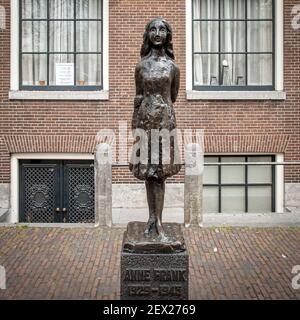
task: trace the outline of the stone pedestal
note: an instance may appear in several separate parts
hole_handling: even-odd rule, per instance
[[[142,234],[146,227],[146,224],[141,222],[131,222],[128,226],[127,230],[124,234],[121,256],[121,300],[188,300],[188,279],[189,257],[184,245],[184,240],[179,224],[171,223],[164,224],[167,240],[164,242],[146,237]]]

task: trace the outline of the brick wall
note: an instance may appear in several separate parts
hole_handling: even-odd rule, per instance
[[[185,96],[185,49],[185,0],[161,1],[154,0],[149,3],[139,0],[110,0],[109,71],[109,101],[8,101],[8,94],[10,82],[10,1],[1,0],[0,5],[5,7],[7,14],[7,29],[0,32],[0,182],[9,182],[9,152],[92,152],[94,145],[93,138],[99,130],[105,128],[118,129],[118,121],[127,120],[130,126],[135,91],[134,80],[134,68],[139,59],[139,53],[145,24],[152,18],[159,16],[165,17],[173,27],[175,57],[181,71],[181,86],[179,96],[175,105],[178,127],[182,129],[187,128],[201,128],[205,129],[207,150],[214,152],[285,152],[285,160],[300,160],[300,92],[299,88],[300,78],[300,30],[293,30],[291,24],[293,5],[300,2],[293,0],[284,1],[285,22],[284,27],[284,87],[288,98],[284,101],[186,101]],[[114,168],[114,180],[120,182],[133,181],[127,168]],[[285,169],[286,182],[300,182],[300,167]],[[208,142],[212,139],[218,139],[213,148]],[[181,181],[182,173],[170,181]],[[230,145],[230,141],[237,141],[234,148]]]

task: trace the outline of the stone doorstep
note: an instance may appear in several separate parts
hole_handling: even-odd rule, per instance
[[[203,227],[220,226],[245,227],[289,227],[300,226],[300,213],[284,212],[286,213],[243,213],[221,214],[217,213],[215,214],[211,213],[203,215]],[[133,208],[113,208],[113,222],[115,227],[125,227],[127,223],[133,220],[147,221],[148,213],[148,208],[139,209]],[[183,223],[183,216],[184,218],[183,208],[165,208],[163,214],[163,222],[172,222]]]
[[[82,228],[95,228],[99,226],[95,224],[85,223],[87,224],[79,223],[5,223],[7,222],[1,223],[0,221],[0,228],[3,227],[15,227],[42,228],[67,228],[71,229]]]
[[[252,213],[243,214],[245,213],[227,214],[205,214],[203,217],[203,227],[221,226],[244,227],[296,227],[300,226],[300,213],[289,213]]]

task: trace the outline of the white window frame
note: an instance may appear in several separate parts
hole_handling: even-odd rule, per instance
[[[283,0],[276,0],[275,15],[275,86],[275,90],[271,91],[203,91],[193,90],[193,84],[192,49],[192,0],[186,0],[186,76],[186,96],[187,100],[286,100],[286,93],[284,92],[283,81],[284,76],[283,69],[283,51],[284,15],[284,7]]]
[[[275,179],[274,183],[275,187],[275,212],[270,213],[272,214],[279,213],[284,213],[284,166],[279,165],[275,165],[275,175],[274,179]],[[252,153],[205,153],[205,156],[215,156],[217,157],[221,155],[222,156],[240,156],[238,155],[247,156],[260,156],[263,154],[259,153],[254,153],[256,152]],[[275,155],[275,162],[279,163],[284,162],[284,154],[282,153],[278,153],[276,154],[272,154]],[[255,213],[249,212],[244,214],[250,215]],[[205,215],[209,215],[211,213],[205,213]],[[222,213],[219,214],[222,215]]]
[[[9,99],[14,100],[109,100],[109,0],[103,0],[103,89],[98,91],[30,91],[20,90],[19,85],[19,37],[22,35],[19,35],[19,4],[20,0],[11,0],[11,65],[10,84]]]

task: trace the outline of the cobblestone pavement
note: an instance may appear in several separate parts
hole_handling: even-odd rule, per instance
[[[6,290],[0,290],[0,299],[119,299],[119,267],[120,259],[119,254],[124,229],[44,228],[2,227],[0,231],[0,264],[6,268],[7,277]],[[199,228],[184,230],[190,257],[190,299],[300,299],[300,290],[292,289],[292,267],[300,264],[300,228],[257,229],[241,228],[200,229]]]

